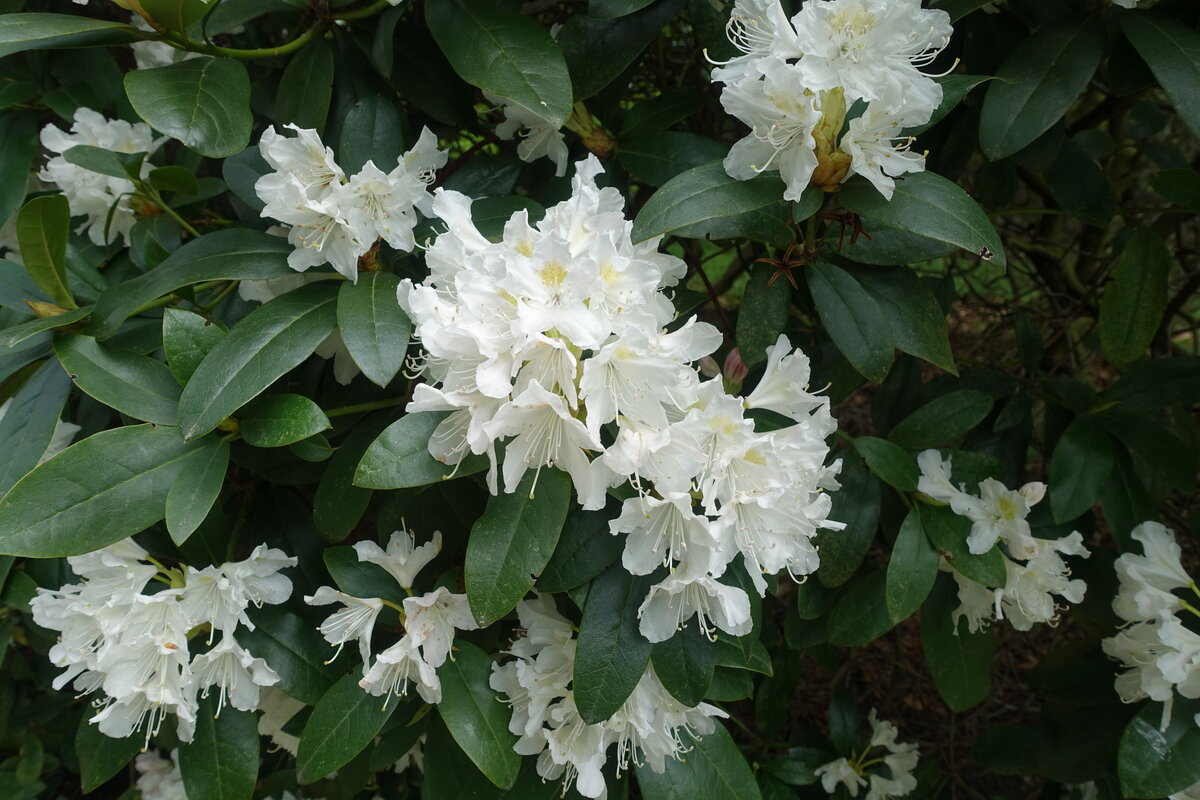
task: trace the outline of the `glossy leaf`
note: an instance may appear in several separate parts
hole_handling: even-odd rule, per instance
[[[995,644],[991,628],[974,633],[969,632],[966,619],[959,618],[956,629],[950,614],[958,605],[956,583],[948,576],[940,576],[923,608],[921,618],[921,632],[922,646],[926,661],[939,693],[953,711],[963,711],[977,705],[987,697],[991,688],[990,668]]]
[[[302,783],[311,783],[344,766],[370,744],[396,708],[397,702],[394,698],[372,696],[359,687],[358,681],[361,676],[357,670],[337,680],[314,707],[301,735],[296,758],[297,780]]]
[[[100,732],[99,728],[90,722],[91,715],[85,712],[81,717],[74,739],[75,751],[79,760],[79,769],[82,788],[85,793],[90,792],[104,784],[131,761],[143,747],[144,739],[136,733],[123,739],[112,738]]]
[[[575,100],[586,100],[601,91],[621,75],[659,34],[682,6],[681,0],[659,0],[631,14],[604,19],[591,15],[578,14],[569,17],[555,37],[564,54],[573,86]]]
[[[703,700],[711,684],[716,664],[716,646],[694,624],[675,633],[671,639],[653,645],[651,656],[656,674],[667,690],[682,704],[689,707],[697,705]]]
[[[888,321],[879,305],[855,278],[839,267],[823,262],[815,262],[806,269],[805,275],[822,322],[838,349],[861,375],[871,380],[882,381],[889,371],[893,358],[894,343]]]
[[[1171,265],[1171,255],[1162,239],[1148,229],[1134,230],[1124,249],[1101,299],[1099,323],[1101,345],[1111,361],[1121,364],[1135,360],[1146,351],[1159,327],[1168,301],[1168,277]]]
[[[25,342],[40,333],[57,328],[64,328],[89,317],[93,312],[92,307],[88,306],[50,317],[36,318],[9,328],[0,333],[0,348],[11,349]]]
[[[586,722],[600,722],[606,720],[621,707],[641,678],[651,655],[651,644],[640,634],[637,614],[650,585],[649,578],[631,576],[620,563],[613,565],[591,583],[579,630],[574,670],[574,696],[580,715]]]
[[[0,497],[22,477],[36,466],[52,442],[61,412],[70,392],[70,379],[53,359],[49,359],[25,382],[12,398],[11,403],[0,417],[0,451],[6,455],[0,466]]]
[[[338,293],[337,316],[340,335],[355,363],[367,378],[380,387],[386,387],[400,370],[407,354],[411,322],[397,301],[398,277],[382,272],[373,272],[360,276],[357,283],[344,283]]]
[[[855,647],[868,644],[891,630],[895,623],[890,617],[886,603],[886,572],[882,569],[874,571],[857,581],[837,601],[830,612],[828,620],[828,640],[830,644]]]
[[[786,279],[772,280],[774,272],[767,264],[752,270],[750,279],[745,288],[737,320],[736,339],[741,360],[749,369],[766,360],[766,348],[774,345],[783,331],[787,321],[787,312],[790,296],[790,287]]]
[[[218,704],[219,693],[213,692],[207,698],[199,697],[199,708],[196,712],[196,729],[192,742],[180,744],[178,760],[184,786],[189,800],[249,800],[253,793],[259,769],[260,744],[255,713],[236,709],[230,706],[220,708]]]
[[[990,412],[995,400],[990,395],[971,389],[959,389],[937,397],[924,405],[899,422],[889,433],[888,438],[896,444],[910,451],[923,450],[961,437],[981,422]]]
[[[480,771],[502,790],[513,786],[521,767],[521,757],[513,750],[517,738],[507,729],[511,712],[489,685],[492,662],[485,653],[470,643],[458,641],[455,657],[446,661],[437,672],[441,680],[443,696],[438,711],[454,739]]]
[[[889,441],[869,436],[859,436],[854,439],[854,447],[865,460],[867,465],[873,473],[890,485],[901,491],[912,492],[916,490],[920,472],[914,459],[900,447]]]
[[[0,57],[29,50],[122,44],[139,40],[140,34],[134,27],[127,24],[66,14],[34,13],[13,14],[8,13],[0,17]]]
[[[180,141],[200,154],[215,158],[230,156],[243,150],[248,144],[253,121],[249,106],[250,82],[245,68],[239,61],[223,58],[199,57],[166,66],[132,71],[125,75],[124,83],[129,100],[140,117],[157,130]]]
[[[67,198],[62,195],[47,195],[32,199],[20,210],[17,220],[17,236],[24,264],[36,283],[59,306],[69,309],[76,307],[68,282],[66,268],[66,248],[70,230],[70,218]]]
[[[820,565],[817,572],[821,584],[827,587],[841,586],[852,577],[863,560],[878,528],[882,498],[881,483],[867,471],[861,460],[856,458],[846,463],[839,478],[843,486],[833,497],[833,506],[829,517],[846,525],[844,529],[836,531],[823,531],[819,534],[820,550]]]
[[[180,386],[185,385],[208,352],[225,335],[226,330],[222,325],[210,321],[196,313],[178,308],[166,308],[163,315],[163,347],[171,373]]]
[[[895,348],[929,362],[953,374],[957,373],[949,341],[945,315],[929,285],[932,281],[920,278],[909,269],[898,267],[878,267],[870,269],[852,268],[848,271],[878,304],[888,325]]]
[[[28,185],[28,178],[35,156],[39,150],[35,115],[28,113],[7,113],[0,116],[0,220],[7,222],[24,202]],[[12,14],[0,15],[0,25],[12,18]],[[30,98],[38,92],[34,86]]]
[[[908,618],[922,605],[931,590],[938,575],[939,555],[926,536],[922,522],[920,506],[916,506],[909,511],[900,527],[888,562],[885,598],[889,616],[893,622],[898,623]]]
[[[761,800],[762,796],[758,788],[748,763],[719,720],[713,733],[694,738],[680,732],[690,750],[682,760],[666,759],[666,770],[661,774],[653,772],[648,763],[638,764],[637,769],[638,783],[645,800]]]
[[[1114,450],[1111,437],[1093,417],[1079,415],[1069,424],[1057,444],[1051,459],[1049,473],[1049,501],[1055,522],[1061,523],[1073,520],[1091,508],[1099,498],[1114,465]]]
[[[245,442],[257,447],[280,447],[300,441],[332,427],[328,417],[314,401],[302,395],[283,393],[269,395],[252,404],[241,418],[239,430]]]
[[[608,511],[585,511],[579,508],[572,508],[569,512],[554,552],[549,562],[541,572],[536,583],[539,591],[560,592],[576,588],[596,577],[621,556],[624,545],[624,538],[610,534]]]
[[[435,460],[428,452],[429,441],[446,414],[439,412],[420,412],[407,414],[388,427],[368,448],[355,473],[353,485],[375,489],[395,489],[427,485],[446,479],[474,474],[487,468],[487,457],[468,455],[459,465],[446,465]]]
[[[260,608],[251,608],[247,610],[255,627],[249,630],[242,628],[237,633],[239,643],[266,661],[280,677],[279,688],[288,695],[309,705],[316,705],[333,684],[338,672],[325,661],[333,655],[333,649],[309,622],[281,606],[264,605]]]
[[[1162,706],[1157,703],[1146,704],[1128,724],[1120,740],[1118,756],[1119,773],[1124,796],[1134,798],[1159,798],[1172,793],[1183,792],[1200,781],[1200,730],[1192,719],[1200,708],[1196,701],[1175,697],[1170,724],[1162,730]]]
[[[956,514],[944,507],[921,509],[922,526],[928,538],[952,567],[968,578],[985,586],[998,588],[1005,586],[1007,579],[1004,558],[995,545],[983,554],[971,554],[966,545],[973,524],[967,519]]]
[[[177,545],[186,541],[205,519],[216,500],[224,483],[229,461],[229,441],[215,437],[208,437],[201,441],[202,447],[183,462],[167,494],[165,516],[167,528],[172,539]]]
[[[1118,14],[1118,20],[1124,33],[1148,65],[1174,105],[1177,112],[1196,135],[1200,136],[1200,33],[1176,20],[1155,13]]]
[[[55,351],[64,368],[83,391],[97,400],[135,419],[158,424],[172,426],[177,424],[180,387],[164,363],[134,352],[111,349],[86,336],[66,336],[55,341]]]
[[[332,49],[325,41],[318,39],[307,44],[291,57],[280,79],[275,108],[275,120],[280,124],[294,124],[303,129],[314,129],[319,133],[324,130],[330,103],[334,73],[334,61]],[[387,171],[388,165],[378,165]]]

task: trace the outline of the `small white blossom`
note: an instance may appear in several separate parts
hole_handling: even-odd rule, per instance
[[[354,547],[359,561],[373,563],[387,570],[404,589],[411,589],[416,580],[417,574],[441,551],[442,537],[440,531],[434,531],[431,540],[417,547],[413,531],[393,531],[385,551],[374,542],[364,541],[355,543]]]
[[[510,140],[517,136],[521,138],[517,151],[519,159],[531,163],[542,157],[548,157],[555,165],[557,178],[565,175],[569,154],[565,139],[560,129],[548,120],[533,113],[513,103],[509,103],[497,96],[484,92],[487,102],[500,106],[505,118],[496,128],[496,133],[502,140]]]
[[[371,638],[375,622],[384,604],[380,598],[358,598],[344,593],[327,586],[321,586],[313,595],[304,597],[305,602],[311,605],[343,604],[343,608],[330,616],[318,627],[327,642],[338,647],[333,657],[337,657],[345,643],[356,639],[364,666],[370,661],[371,649]]]
[[[153,751],[138,753],[134,761],[134,765],[138,775],[136,786],[142,800],[188,800],[180,769],[177,760],[177,751],[172,751],[166,759]]]

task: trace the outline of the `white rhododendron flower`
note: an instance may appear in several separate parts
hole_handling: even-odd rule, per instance
[[[917,787],[917,780],[912,774],[918,763],[920,749],[915,744],[897,742],[899,731],[893,723],[878,718],[876,710],[871,708],[869,719],[872,731],[871,739],[865,749],[851,758],[842,757],[818,767],[814,772],[820,779],[822,787],[827,794],[834,794],[839,787],[844,787],[851,797],[858,797],[860,789],[866,788],[865,800],[884,800],[907,795]]]
[[[84,145],[124,154],[153,153],[165,139],[155,139],[149,126],[141,122],[132,124],[123,120],[110,120],[93,110],[82,107],[77,109],[69,133],[52,124],[46,125],[41,132],[40,139],[43,146],[53,154],[38,175],[38,179],[57,186],[67,199],[71,215],[87,217],[77,232],[86,232],[90,240],[97,245],[111,244],[119,238],[129,245],[129,235],[136,220],[132,197],[135,188],[132,181],[91,171],[68,161],[61,154],[77,146]],[[147,160],[141,165],[140,178],[146,178],[152,167]]]
[[[118,739],[143,731],[146,742],[159,731],[167,713],[178,717],[177,733],[181,740],[190,743],[196,722],[197,692],[206,697],[213,686],[219,690],[218,710],[227,703],[246,711],[258,707],[260,687],[277,684],[279,675],[235,640],[239,626],[254,627],[244,613],[250,604],[280,604],[290,597],[292,584],[279,570],[296,565],[297,560],[260,544],[246,560],[201,569],[164,569],[130,538],[95,552],[67,558],[80,582],[54,590],[40,589],[30,605],[36,624],[61,633],[50,653],[50,662],[67,670],[54,680],[56,689],[70,683],[80,693],[102,692],[101,711],[89,721],[105,734]],[[170,585],[152,594],[145,591],[156,577]],[[209,636],[189,638],[189,632],[208,625]],[[221,636],[215,647],[198,653],[201,645],[211,645],[217,633]]]
[[[1200,698],[1200,636],[1184,623],[1179,614],[1200,616],[1200,590],[1180,564],[1181,551],[1172,531],[1159,523],[1147,521],[1133,529],[1132,538],[1142,545],[1143,555],[1127,551],[1116,560],[1115,567],[1119,581],[1119,590],[1112,607],[1125,624],[1115,635],[1101,642],[1104,652],[1127,668],[1115,681],[1116,691],[1124,702],[1136,702],[1146,698],[1163,703],[1162,729],[1169,726],[1175,694],[1191,699]]]
[[[134,766],[138,774],[136,786],[142,800],[188,800],[177,758],[177,751],[172,751],[167,759],[152,751],[139,753],[134,760]]]
[[[327,263],[350,280],[357,280],[358,260],[381,239],[398,250],[409,251],[415,247],[413,232],[417,222],[417,210],[428,211],[428,187],[436,170],[445,164],[449,154],[438,149],[436,137],[425,127],[416,143],[387,173],[371,161],[349,179],[314,130],[287,125],[298,134],[294,138],[278,134],[272,126],[263,133],[259,143],[260,152],[274,171],[259,178],[254,189],[265,205],[261,215],[289,225],[288,239],[296,248],[289,257],[288,264],[298,272]]]
[[[502,140],[510,140],[517,136],[521,140],[517,147],[518,156],[523,161],[532,162],[542,157],[548,158],[555,164],[557,177],[565,176],[569,154],[564,136],[560,128],[548,120],[514,103],[507,102],[503,99],[484,91],[484,96],[488,102],[499,107],[504,115],[504,120],[496,128],[496,133]]]
[[[507,653],[514,659],[492,665],[491,687],[504,695],[512,709],[509,730],[520,738],[514,749],[521,755],[538,755],[537,770],[543,780],[562,780],[564,793],[573,786],[587,798],[606,798],[607,789],[603,774],[611,745],[616,745],[617,775],[627,770],[631,762],[662,774],[668,759],[682,759],[690,748],[686,736],[701,738],[715,730],[714,717],[724,718],[726,713],[705,703],[686,708],[665,690],[650,664],[627,700],[609,720],[589,725],[579,715],[570,686],[574,669],[576,641],[569,621],[558,614],[551,596],[539,595],[535,599],[522,601],[516,608],[525,635],[515,641]]]
[[[947,12],[921,8],[919,0],[808,0],[790,20],[777,0],[736,0],[728,28],[729,38],[742,53],[713,70],[712,81],[723,84],[721,100],[726,111],[751,128],[751,133],[734,145],[723,163],[729,176],[746,181],[766,171],[778,171],[786,186],[785,199],[797,201],[810,183],[830,192],[855,173],[864,176],[886,198],[891,198],[896,177],[924,170],[924,155],[910,152],[911,139],[901,130],[928,122],[943,97],[940,85],[922,71],[948,43],[952,30]],[[864,109],[846,125],[847,113],[858,102]]]
[[[706,633],[745,634],[749,629],[749,603],[743,589],[717,581],[740,553],[760,594],[767,590],[764,576],[786,570],[797,579],[814,571],[819,563],[813,538],[818,531],[842,528],[828,517],[840,462],[827,466],[827,438],[836,430],[827,399],[808,392],[808,359],[783,336],[769,349],[765,375],[747,399],[726,394],[719,380],[702,381],[694,365],[722,344],[718,330],[693,318],[678,326],[665,291],[683,277],[685,264],[659,251],[657,238],[634,245],[619,191],[596,186],[601,164],[591,156],[577,165],[572,195],[532,225],[525,210],[512,215],[499,242],[487,241],[471,223],[469,198],[449,190],[435,193],[432,209],[449,227],[425,253],[431,276],[420,284],[402,280],[398,295],[426,352],[422,366],[428,384],[416,386],[408,411],[450,411],[430,440],[429,453],[446,464],[458,464],[469,452],[490,458],[489,489],[514,493],[532,471],[531,494],[543,468],[567,472],[583,509],[603,508],[608,489],[628,481],[636,491],[610,526],[613,534],[628,534],[622,562],[632,574],[647,574],[664,565],[675,573],[657,584],[641,607],[641,631],[652,641],[664,641],[695,616]],[[771,409],[793,419],[794,425],[760,434],[747,414],[749,408]],[[495,457],[500,443],[505,445],[503,465]]]
[[[182,49],[173,46],[164,41],[139,41],[129,44],[135,56],[136,68],[140,70],[149,69],[172,65],[192,58],[201,57],[203,54]],[[130,21],[133,26],[145,32],[154,33],[155,29],[141,14],[133,13]]]

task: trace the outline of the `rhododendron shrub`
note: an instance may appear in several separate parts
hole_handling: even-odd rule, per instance
[[[1200,569],[1195,558],[1200,202],[1199,8],[1176,0],[571,0],[523,3],[482,1],[31,0],[0,12],[0,745],[0,797],[195,800],[450,800],[454,798],[709,800],[1200,797]]]

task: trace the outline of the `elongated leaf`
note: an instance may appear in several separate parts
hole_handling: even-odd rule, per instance
[[[912,492],[916,490],[920,474],[919,470],[914,459],[900,447],[889,441],[869,436],[859,436],[854,441],[854,447],[865,460],[867,465],[873,473],[893,487],[901,491]]]
[[[239,643],[266,661],[280,677],[278,687],[288,695],[309,705],[316,705],[333,684],[336,677],[336,669],[326,664],[326,658],[333,655],[333,650],[312,625],[282,606],[265,605],[260,608],[252,607],[247,611],[255,627],[249,630],[239,629],[237,634]]]
[[[1200,709],[1200,702],[1176,697],[1170,723],[1165,730],[1161,730],[1162,708],[1157,702],[1145,705],[1126,727],[1120,741],[1118,756],[1119,772],[1124,796],[1134,798],[1158,798],[1177,792],[1182,792],[1200,781],[1200,730],[1192,719]]]
[[[671,179],[652,195],[635,218],[632,236],[634,241],[643,241],[656,236],[669,234],[690,238],[733,238],[743,236],[786,246],[792,239],[781,198],[784,190],[782,182],[777,176],[763,175],[751,181],[738,181],[728,176],[721,162],[714,162],[687,171]]]
[[[888,321],[879,305],[854,277],[839,267],[823,262],[815,262],[806,270],[805,274],[822,322],[838,349],[862,376],[875,381],[882,381],[889,371],[893,357],[894,343]]]
[[[658,0],[648,7],[618,18],[602,19],[592,15],[577,14],[569,17],[557,34],[556,41],[562,49],[570,73],[576,100],[585,100],[599,92],[621,75],[632,64],[682,7],[682,0]]]
[[[901,351],[925,360],[952,373],[957,374],[948,336],[945,314],[927,283],[933,283],[920,278],[907,268],[878,267],[870,269],[854,268],[847,270],[878,304],[889,326],[894,346]]]
[[[234,229],[209,234],[186,244],[149,272],[106,290],[97,301],[92,333],[101,340],[111,337],[125,320],[139,307],[184,286],[211,280],[264,279],[294,274],[287,266],[287,256],[294,250],[286,240],[256,231],[241,229]]]
[[[1006,585],[1007,575],[1003,556],[995,545],[984,554],[971,554],[966,543],[972,528],[971,522],[946,508],[922,508],[921,519],[923,528],[930,541],[936,546],[952,567],[970,579],[989,587],[998,588]]]
[[[1176,110],[1196,135],[1200,137],[1200,34],[1181,22],[1164,15],[1150,13],[1120,14],[1118,19],[1125,34],[1145,61],[1175,106]]]
[[[316,527],[328,541],[337,542],[343,540],[359,522],[368,505],[373,494],[371,490],[353,485],[354,473],[366,450],[385,426],[387,417],[383,415],[378,415],[355,426],[351,433],[333,455],[320,480],[313,501],[313,520]]]
[[[390,273],[373,272],[360,276],[357,283],[344,283],[339,291],[337,310],[338,325],[342,339],[355,363],[367,378],[380,387],[386,387],[400,370],[407,352],[411,323],[395,297],[399,279]]]
[[[142,36],[132,25],[65,14],[35,13],[7,13],[0,17],[0,57],[30,50],[53,48],[80,47],[121,44],[138,40]]]
[[[634,175],[644,182],[656,186],[660,186],[681,173],[724,157],[728,147],[712,139],[691,132],[673,131],[660,131],[624,140],[617,149],[617,159]]]
[[[377,564],[361,561],[356,550],[351,546],[327,548],[322,555],[326,567],[340,590],[355,597],[366,598],[381,598],[401,605],[405,597],[404,590],[390,573]]]
[[[1099,323],[1101,344],[1108,358],[1117,363],[1128,363],[1142,355],[1149,346],[1159,326],[1168,301],[1168,275],[1171,264],[1171,256],[1165,243],[1154,233],[1146,229],[1135,230],[1127,243],[1101,299]]]
[[[1070,423],[1057,443],[1051,460],[1049,474],[1049,500],[1055,523],[1069,522],[1091,508],[1099,498],[1113,467],[1115,457],[1112,439],[1100,423],[1090,416],[1078,416]]]
[[[486,510],[472,528],[468,544],[464,570],[467,593],[473,615],[482,628],[509,614],[532,587],[537,576],[546,565],[554,551],[570,504],[571,484],[569,476],[560,470],[547,468],[540,473],[528,472],[514,492],[500,494],[490,499]]]
[[[745,366],[752,368],[765,360],[767,348],[775,344],[785,327],[791,288],[785,279],[772,282],[773,270],[764,265],[753,270],[745,289],[737,320],[736,339],[740,356]]]
[[[24,201],[28,184],[28,178],[33,160],[38,151],[38,141],[35,115],[30,113],[10,113],[0,115],[0,221],[7,222]],[[0,17],[0,26],[14,15],[8,14]]]
[[[485,653],[470,643],[461,641],[456,644],[457,653],[438,670],[442,685],[443,696],[438,711],[454,739],[475,765],[491,782],[502,789],[512,788],[520,770],[521,759],[514,750],[517,738],[507,729],[511,711],[490,687],[491,661]]]
[[[208,437],[202,441],[203,447],[184,461],[168,492],[166,502],[166,524],[172,540],[177,544],[183,543],[202,523],[216,500],[223,485],[229,461],[229,442],[215,437]]]
[[[0,553],[45,558],[79,554],[94,551],[139,532],[165,517],[165,497],[184,459],[194,453],[196,446],[183,443],[177,428],[141,424],[101,432],[76,443],[27,474],[0,501]]]
[[[620,557],[624,544],[623,538],[610,534],[608,511],[585,511],[574,507],[569,513],[553,555],[537,580],[539,591],[560,592],[575,588],[593,579]]]
[[[882,225],[957,246],[1004,267],[1006,263],[1003,244],[984,211],[956,184],[932,172],[924,172],[907,176],[903,182],[898,182],[891,200],[886,200],[867,182],[853,182],[846,185],[839,195],[847,208]]]
[[[85,793],[90,792],[105,783],[132,760],[142,748],[144,739],[136,733],[123,739],[112,738],[100,732],[98,727],[90,722],[91,714],[83,713],[74,739],[75,751],[78,757],[82,788]]]
[[[0,451],[6,455],[0,466],[0,497],[22,477],[35,467],[53,440],[59,417],[70,391],[70,381],[59,365],[50,358],[31,376],[14,396],[4,415],[0,417]]]
[[[428,451],[430,439],[446,414],[438,412],[420,412],[406,415],[391,425],[370,445],[358,466],[354,478],[354,485],[374,489],[394,489],[427,485],[446,479],[474,474],[486,468],[488,463],[486,457],[469,455],[458,465],[446,465],[435,460]]]
[[[1031,143],[1062,118],[1079,96],[1096,70],[1105,49],[1104,24],[1098,15],[1089,15],[1082,17],[1071,17],[1038,29],[1010,52],[998,71],[998,80],[991,84],[984,99],[980,117],[980,144],[987,158],[997,160],[1015,153]]]
[[[212,322],[193,312],[174,308],[166,308],[163,317],[163,346],[170,371],[180,385],[185,385],[208,352],[225,334],[226,330],[222,325]]]
[[[841,586],[853,576],[864,559],[878,527],[882,499],[881,482],[869,473],[860,459],[855,458],[844,467],[840,479],[843,487],[835,496],[830,517],[847,525],[842,531],[824,531],[819,535],[820,563],[817,574],[821,584],[827,587]]]
[[[280,447],[300,441],[332,427],[328,417],[314,401],[302,395],[283,393],[269,395],[254,403],[242,417],[239,430],[247,443],[257,447]]]
[[[689,707],[697,705],[704,699],[712,682],[716,661],[716,646],[696,626],[692,625],[679,631],[670,639],[653,645],[651,656],[656,674],[666,688],[679,702]]]
[[[325,41],[317,39],[304,47],[291,58],[280,79],[275,108],[276,123],[284,124],[291,123],[305,129],[314,129],[319,133],[323,131],[330,103],[334,73],[333,51]]]
[[[951,576],[945,575],[939,578],[922,611],[921,620],[922,649],[937,689],[950,708],[955,711],[963,711],[980,703],[988,696],[991,686],[990,667],[995,644],[991,628],[974,633],[969,632],[966,619],[959,618],[957,630],[950,616],[958,604],[956,585]]]
[[[562,127],[570,113],[572,102],[569,74],[562,53],[548,32],[531,19],[490,4],[461,0],[432,0],[425,5],[426,20],[436,42],[455,70],[465,81],[549,121],[553,128]]]
[[[385,698],[370,695],[358,686],[359,673],[355,671],[339,679],[320,699],[308,720],[301,736],[297,756],[297,780],[302,783],[311,783],[340,768],[351,761],[373,740],[398,704],[393,699],[385,705]]]
[[[192,24],[202,18],[208,9],[210,0],[138,0],[141,6],[155,22],[159,23],[172,32],[185,33]]]
[[[942,75],[934,79],[942,88],[943,93],[941,101],[933,113],[929,121],[922,125],[906,129],[906,135],[917,135],[931,128],[953,111],[967,94],[976,86],[983,82],[994,79],[990,76],[962,75]]]
[[[201,363],[184,389],[180,399],[179,417],[183,435],[189,440],[208,432],[309,356],[335,327],[335,297],[329,285],[311,284],[272,300],[250,313],[216,344]]]
[[[975,390],[961,389],[939,396],[900,421],[892,430],[888,437],[891,441],[910,451],[922,450],[961,437],[981,422],[990,412],[995,400],[989,395]]]
[[[206,698],[200,698],[195,733],[192,742],[180,744],[179,765],[184,787],[190,800],[249,800],[253,793],[258,773],[260,745],[255,713],[236,709],[230,706],[221,709],[218,704],[219,693],[213,692]]]
[[[0,348],[8,349],[13,348],[38,334],[51,329],[66,327],[90,316],[93,312],[91,305],[54,316],[34,319],[7,329],[0,333]]]
[[[716,666],[750,671],[769,676],[775,674],[770,654],[755,633],[740,636],[722,636],[718,638],[714,654]]]
[[[499,788],[480,772],[452,738],[444,723],[432,717],[427,726],[428,731],[423,774],[422,795],[439,800],[474,800],[481,797],[491,800],[562,800],[561,781],[543,780],[536,770],[536,759],[523,759],[520,772],[515,782],[506,790]],[[576,793],[567,796],[577,798]]]
[[[50,296],[57,305],[73,310],[76,306],[66,277],[66,246],[69,235],[70,218],[68,202],[64,195],[50,195],[33,198],[18,213],[17,226],[17,236],[24,264],[38,286]]]
[[[612,716],[628,698],[644,672],[651,655],[651,644],[639,632],[638,610],[645,597],[650,584],[649,578],[631,576],[620,563],[616,563],[591,583],[579,631],[574,671],[575,702],[583,719],[588,722],[602,722]]]
[[[856,581],[837,601],[830,612],[828,620],[828,642],[840,646],[861,646],[873,641],[888,632],[895,624],[888,612],[886,602],[886,570],[878,569]]]
[[[83,391],[97,400],[135,419],[163,425],[177,425],[180,388],[165,364],[137,353],[107,348],[92,338],[84,336],[66,336],[55,341],[55,351],[64,368]]]
[[[745,758],[721,723],[717,722],[713,732],[702,737],[694,737],[681,732],[685,742],[690,748],[685,758],[680,760],[666,759],[666,770],[660,774],[653,771],[648,762],[637,765],[638,783],[645,800],[753,800],[761,800],[761,793]]]
[[[380,94],[368,94],[355,101],[342,121],[338,149],[338,162],[348,174],[356,174],[369,160],[384,171],[390,171],[398,162],[404,151],[404,119],[392,100]],[[394,40],[390,38],[386,42],[389,53],[396,46]],[[369,275],[359,275],[359,284]],[[370,273],[374,275],[388,273]]]
[[[68,148],[62,155],[65,160],[94,172],[121,179],[140,179],[140,168],[146,156],[146,152],[132,153],[120,153],[89,145],[79,145]]]
[[[900,527],[888,564],[885,596],[888,613],[893,622],[898,623],[908,618],[922,605],[931,590],[937,577],[939,559],[938,552],[930,543],[924,531],[919,506],[915,506],[907,515]]]
[[[247,147],[253,121],[249,106],[250,84],[245,67],[234,59],[200,57],[161,67],[131,71],[125,75],[124,84],[130,102],[139,116],[157,130],[180,141],[202,155],[217,158],[234,155]]]

